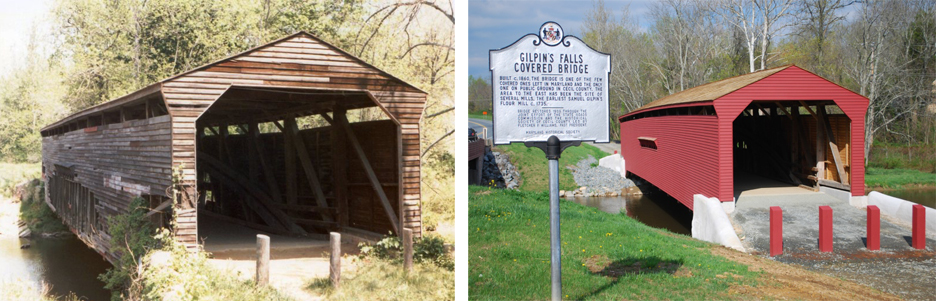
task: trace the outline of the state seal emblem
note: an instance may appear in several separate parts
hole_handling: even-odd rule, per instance
[[[563,37],[563,31],[561,27],[557,23],[553,22],[547,22],[542,25],[539,34],[540,38],[545,45],[553,46],[557,45],[562,41]]]

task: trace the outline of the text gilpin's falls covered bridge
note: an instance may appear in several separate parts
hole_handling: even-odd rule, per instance
[[[97,251],[112,259],[105,218],[126,212],[133,197],[142,197],[161,214],[151,216],[156,225],[166,225],[175,210],[177,238],[192,249],[200,243],[199,223],[205,216],[273,233],[300,236],[339,230],[366,233],[399,233],[401,227],[413,229],[415,236],[421,232],[419,134],[426,93],[307,33],[301,32],[213,63],[176,75],[114,100],[81,111],[42,129],[43,177],[46,183],[46,201],[78,236]],[[347,111],[375,107],[383,110],[383,120],[350,123]],[[172,207],[167,191],[172,185],[173,168],[181,168],[183,188],[181,203]],[[329,126],[301,129],[296,119],[308,116],[325,119]]]
[[[731,211],[738,193],[736,185],[753,175],[811,189],[831,189],[850,192],[850,202],[864,202],[864,121],[869,99],[803,69],[791,65],[756,72],[698,86],[657,100],[619,118],[621,129],[621,149],[628,172],[650,182],[692,210],[694,193],[717,198]]]

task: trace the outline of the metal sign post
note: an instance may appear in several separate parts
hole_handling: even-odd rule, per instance
[[[545,22],[537,33],[524,36],[506,48],[490,51],[490,68],[492,72],[493,112],[493,144],[507,144],[521,141],[528,147],[536,147],[543,150],[548,160],[550,200],[551,292],[552,301],[562,300],[561,273],[561,249],[559,195],[559,158],[564,148],[580,145],[582,141],[609,143],[609,129],[608,76],[611,72],[610,55],[595,51],[575,36],[565,36],[561,27],[556,22]]]
[[[550,234],[551,256],[551,283],[552,287],[551,292],[552,299],[557,301],[562,299],[561,285],[561,249],[560,226],[559,191],[559,167],[558,160],[563,150],[570,146],[579,146],[581,141],[568,142],[562,143],[557,136],[550,136],[545,143],[543,142],[527,142],[524,146],[531,147],[536,147],[542,149],[546,155],[548,161],[549,179],[550,205]]]

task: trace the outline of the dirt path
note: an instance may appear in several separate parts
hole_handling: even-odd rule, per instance
[[[324,300],[323,296],[319,296],[304,288],[312,278],[329,277],[329,263],[328,258],[295,258],[293,259],[274,259],[270,261],[270,284],[279,291],[297,300]],[[256,269],[256,260],[209,259],[209,261],[214,267],[231,272],[242,279],[254,279]],[[349,256],[342,259],[342,273],[348,273],[357,268]]]
[[[728,291],[729,296],[741,299],[773,299],[796,300],[901,300],[899,297],[856,283],[811,271],[793,265],[789,265],[719,246],[712,248],[712,253],[749,266],[751,271],[763,271],[762,282],[758,287],[742,286],[733,287]]]

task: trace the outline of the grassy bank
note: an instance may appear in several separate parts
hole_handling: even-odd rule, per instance
[[[521,143],[512,143],[514,144],[497,146],[496,149],[504,152],[508,154],[512,163],[516,165],[521,174],[522,182],[519,189],[525,191],[546,191],[548,188],[548,163],[545,157],[545,153],[538,148],[528,148]],[[599,159],[610,154],[600,150],[594,146],[583,144],[581,146],[568,148],[563,151],[559,161],[559,171],[560,177],[559,184],[561,190],[571,190],[579,187],[575,182],[570,170],[565,167],[569,166],[573,166],[581,160],[586,158],[590,155],[597,159]]]
[[[44,184],[38,179],[32,179],[25,187],[21,200],[19,210],[19,219],[26,223],[33,235],[48,233],[53,233],[68,232],[68,228],[63,223],[48,206],[44,200]]]
[[[936,145],[918,144],[914,145],[898,144],[875,141],[872,148],[868,165],[869,168],[893,169],[913,169],[928,173],[932,173],[936,172]]]
[[[730,286],[754,285],[757,273],[749,271],[747,266],[729,261],[710,252],[711,245],[688,237],[649,227],[623,215],[608,214],[596,209],[569,202],[561,202],[562,222],[563,294],[569,299],[724,299]],[[550,261],[548,206],[548,194],[542,193],[491,190],[472,185],[470,189],[469,226],[469,296],[473,299],[489,300],[512,299],[548,299],[550,291]]]
[[[31,179],[39,178],[41,175],[41,165],[38,163],[0,163],[0,195],[11,198],[15,185]]]
[[[594,208],[564,201],[560,203],[561,210],[563,300],[774,300],[778,299],[803,300],[823,299],[834,300],[899,300],[899,298],[859,284],[809,271],[799,267],[744,253],[644,225],[624,215],[608,214]],[[471,186],[469,190],[469,297],[473,300],[544,300],[550,297],[550,258],[548,212],[548,194],[542,193],[500,190]]]
[[[931,187],[936,186],[936,173],[925,172],[915,169],[887,169],[874,167],[870,167],[866,169],[865,178],[866,185],[871,189],[879,188],[888,189],[899,189],[919,187]]]
[[[407,274],[400,263],[381,259],[371,258],[357,263],[358,269],[341,275],[340,289],[334,291],[328,278],[319,278],[312,280],[308,286],[308,289],[322,296],[327,300],[454,300],[454,272],[450,271],[431,263],[420,263],[414,264],[413,272]]]

